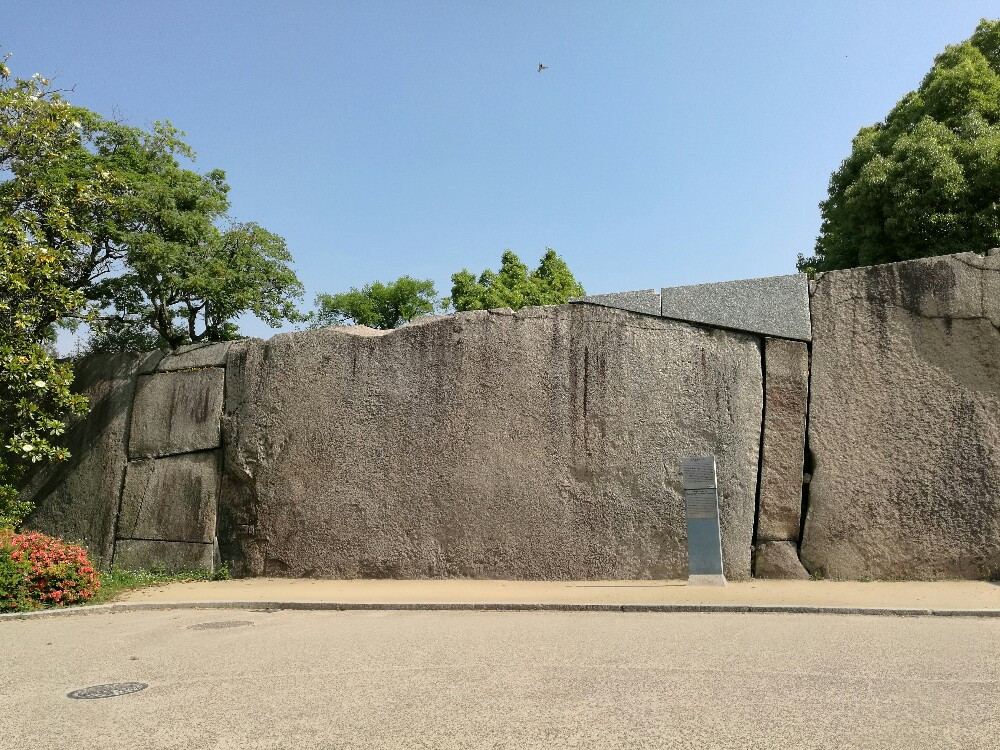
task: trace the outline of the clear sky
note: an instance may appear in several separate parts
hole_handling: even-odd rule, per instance
[[[166,118],[187,132],[201,171],[219,167],[228,173],[234,219],[259,223],[286,238],[312,309],[314,295],[405,275],[434,279],[441,294],[448,294],[452,272],[497,267],[502,250],[509,247],[533,268],[547,246],[558,250],[589,294],[792,273],[797,252],[811,255],[829,175],[847,154],[858,128],[882,119],[904,93],[916,87],[944,46],[969,38],[980,18],[1000,18],[997,2],[815,2],[473,2],[283,2],[6,0],[0,24],[0,41],[15,75],[54,74],[72,102],[141,127]],[[268,336],[266,325],[245,320],[244,333]]]

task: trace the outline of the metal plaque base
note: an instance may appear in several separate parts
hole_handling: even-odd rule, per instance
[[[728,584],[724,575],[692,575],[688,577],[687,586],[706,586],[723,587]]]

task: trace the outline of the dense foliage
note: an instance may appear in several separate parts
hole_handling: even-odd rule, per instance
[[[89,600],[100,588],[100,579],[87,557],[86,551],[78,545],[69,544],[37,532],[15,534],[9,531],[0,531],[0,611],[33,609],[48,606],[74,604]]]
[[[965,251],[982,251],[1000,245],[1000,21],[981,21],[971,39],[945,49],[916,90],[905,95],[883,121],[861,129],[853,142],[852,153],[831,177],[828,197],[821,205],[823,220],[814,258],[799,258],[799,270],[810,271],[855,267]]]
[[[537,268],[529,274],[527,266],[510,250],[504,251],[499,272],[486,269],[477,277],[465,269],[452,275],[452,293],[449,302],[457,311],[499,308],[505,307],[517,310],[524,306],[564,304],[571,297],[585,295],[583,287],[577,283],[564,260],[548,247]]]
[[[85,288],[86,295],[101,308],[103,326],[91,348],[105,350],[147,350],[159,345],[173,348],[190,342],[230,340],[239,336],[234,319],[249,311],[272,326],[305,319],[296,311],[294,301],[302,296],[302,286],[289,265],[292,258],[282,238],[253,223],[225,223],[230,201],[224,172],[215,169],[203,175],[179,165],[178,156],[193,157],[191,150],[179,139],[182,134],[168,123],[156,123],[151,133],[91,116],[84,131],[93,149],[83,159],[116,176],[126,188],[118,211],[93,232],[94,245],[121,264],[117,272],[100,275],[106,269],[98,268]]]
[[[391,329],[420,316],[433,313],[438,307],[437,293],[431,280],[418,280],[405,275],[387,284],[373,282],[360,289],[352,288],[347,292],[336,294],[319,294],[316,299],[318,307],[315,325],[320,326],[357,324],[379,329]]]
[[[71,366],[54,361],[52,347],[57,325],[89,325],[91,350],[137,351],[239,337],[235,319],[249,311],[271,325],[305,319],[294,307],[303,290],[290,265],[291,257],[282,238],[253,223],[233,223],[227,219],[229,187],[219,169],[202,174],[182,166],[180,159],[194,159],[192,151],[169,123],[156,123],[150,132],[104,119],[91,111],[71,106],[44,77],[13,78],[4,58],[0,65],[0,528],[15,526],[29,509],[13,489],[30,464],[69,456],[56,442],[68,418],[85,410],[85,400],[71,393]]]
[[[85,296],[72,283],[78,264],[74,248],[86,240],[73,216],[80,212],[97,213],[116,204],[114,184],[106,175],[91,174],[54,184],[43,176],[61,169],[81,142],[79,112],[67,104],[45,78],[13,79],[5,61],[0,63],[0,171],[11,175],[0,187],[0,528],[15,527],[30,509],[13,488],[31,464],[47,460],[64,460],[69,453],[57,444],[67,418],[85,410],[85,400],[71,392],[72,368],[56,361],[52,353],[53,325],[71,315],[80,315]]]

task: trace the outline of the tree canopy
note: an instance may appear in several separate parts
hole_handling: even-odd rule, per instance
[[[294,308],[303,288],[289,265],[291,257],[282,238],[253,223],[234,223],[227,218],[229,188],[220,169],[201,174],[180,164],[194,155],[170,122],[156,123],[150,132],[105,119],[88,110],[70,105],[40,74],[27,79],[12,77],[5,57],[0,61],[0,526],[14,524],[28,511],[13,489],[30,464],[69,456],[57,441],[69,416],[85,411],[85,400],[71,392],[72,365],[55,361],[52,349],[56,325],[90,325],[92,349],[144,350],[206,340],[226,340],[239,336],[234,319],[248,311],[270,324],[305,319]]]
[[[813,258],[799,257],[799,270],[828,270],[876,264],[965,251],[982,251],[1000,245],[1000,21],[982,20],[969,40],[946,48],[916,90],[905,95],[882,122],[862,128],[853,140],[852,153],[831,176],[827,199],[821,203],[822,223]]]
[[[55,188],[37,177],[42,170],[60,166],[80,143],[78,115],[44,78],[12,79],[4,57],[0,62],[0,171],[13,175],[0,188],[0,528],[16,526],[31,508],[20,500],[15,486],[33,463],[65,459],[69,453],[57,444],[67,418],[86,409],[86,400],[71,392],[72,366],[56,361],[50,348],[54,324],[84,307],[84,295],[66,281],[73,276],[76,258],[71,248],[83,238],[72,217],[81,206],[91,211],[114,205],[114,191],[102,174]]]
[[[452,293],[448,302],[459,311],[507,307],[516,310],[526,306],[563,304],[571,297],[585,295],[583,287],[577,283],[564,260],[552,248],[547,248],[537,268],[529,274],[527,266],[510,249],[503,252],[499,271],[485,270],[477,277],[465,268],[452,275]]]
[[[365,285],[362,289],[352,288],[347,292],[336,294],[319,294],[315,300],[319,308],[316,317],[316,326],[357,324],[379,329],[393,329],[420,316],[433,313],[439,306],[436,291],[432,280],[420,280],[404,275],[395,281],[385,284],[376,281]]]

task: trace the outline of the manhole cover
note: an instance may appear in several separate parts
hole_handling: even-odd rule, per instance
[[[219,621],[199,623],[188,626],[188,629],[197,630],[222,629],[253,625],[253,621],[237,621]]]
[[[73,699],[89,699],[108,698],[138,692],[148,687],[146,683],[132,682],[125,682],[92,686],[72,691],[66,696]]]

